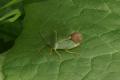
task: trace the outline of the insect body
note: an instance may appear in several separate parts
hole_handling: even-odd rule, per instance
[[[53,51],[54,50],[58,55],[59,56],[61,56],[57,50],[69,50],[79,46],[82,39],[82,37],[80,33],[79,32],[75,32],[73,33],[68,37],[64,39],[58,40],[57,39],[57,33],[55,30],[55,40],[54,45],[55,46],[51,47]],[[49,46],[50,46],[50,45],[49,44]],[[71,53],[71,52],[70,51],[70,53]]]
[[[54,50],[61,49],[65,49],[65,50],[74,48],[80,45],[80,43],[76,43],[73,41],[69,39],[63,39],[65,40],[61,40],[55,43]]]
[[[57,32],[55,32],[56,34],[56,38],[54,46],[52,49],[56,52],[59,57],[61,58],[61,56],[57,50],[65,50],[69,53],[74,53],[69,51],[67,50],[69,50],[79,46],[82,39],[82,37],[80,33],[79,32],[75,32],[71,34],[72,35],[68,37],[68,38],[60,40],[57,40]]]
[[[81,34],[77,32],[72,33],[71,36],[65,39],[67,39],[59,40],[59,41],[57,41],[57,35],[56,35],[56,42],[54,46],[54,50],[57,50],[57,49],[66,49],[67,50],[67,49],[71,49],[76,47],[80,45],[80,42],[81,42],[82,38]],[[57,34],[57,33],[56,34]]]

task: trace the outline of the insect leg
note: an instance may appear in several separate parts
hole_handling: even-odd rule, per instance
[[[79,53],[70,51],[67,49],[65,49],[65,52],[73,54],[75,54],[79,55]]]
[[[56,55],[57,54],[60,59],[61,61],[62,59],[62,57],[60,53],[56,50],[55,51]]]
[[[67,49],[65,49],[65,52],[73,54],[75,54],[73,55],[78,57],[79,55],[80,54],[76,52],[72,52]]]
[[[38,48],[38,52],[40,53],[42,49],[43,49],[47,46],[43,46],[40,48]]]
[[[40,38],[41,36],[44,42],[45,42],[47,46],[51,47],[50,44],[45,38],[42,34],[43,33],[39,32],[40,34]]]
[[[77,52],[72,52],[67,49],[65,49],[65,52],[70,53],[75,53]]]
[[[51,47],[50,51],[50,55],[52,55],[52,53],[53,49]]]

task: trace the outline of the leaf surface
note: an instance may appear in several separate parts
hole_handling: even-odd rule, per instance
[[[24,21],[24,29],[22,33],[18,39],[17,40],[15,45],[8,53],[7,57],[5,61],[5,65],[3,66],[5,75],[5,80],[120,80],[120,75],[119,77],[120,71],[120,17],[120,5],[119,0],[30,0],[26,0],[24,1],[25,5],[25,11],[26,15]],[[56,31],[58,35],[57,36],[58,40],[65,38],[71,34],[72,32],[77,31],[81,32],[83,36],[83,40],[80,46],[69,51],[72,51],[78,53],[77,55],[68,53],[63,50],[58,50],[62,57],[61,61],[58,56],[57,56],[53,50],[52,55],[50,55],[51,49],[50,47],[45,44],[51,43],[50,44],[52,47],[54,43],[54,34],[53,36],[54,31]],[[43,37],[40,35],[42,33]]]

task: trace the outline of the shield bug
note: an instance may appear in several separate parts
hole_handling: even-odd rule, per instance
[[[58,39],[57,33],[55,30],[55,40],[53,41],[55,41],[51,48],[51,50],[54,50],[55,51],[57,55],[61,57],[60,53],[56,50],[65,50],[70,53],[74,53],[72,52],[67,51],[71,49],[72,49],[80,45],[82,39],[82,35],[78,32],[75,32],[71,34],[67,37],[63,39],[58,40],[57,37]],[[50,46],[52,45],[47,44]],[[45,39],[45,38],[44,37],[44,39]],[[54,46],[53,47],[53,45],[54,45]]]

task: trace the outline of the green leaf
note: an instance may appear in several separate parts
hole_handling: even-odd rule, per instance
[[[25,0],[25,7],[24,5],[26,15],[24,21],[24,30],[20,36],[16,41],[16,43],[14,47],[10,50],[9,51],[4,63],[3,69],[5,77],[5,80],[120,80],[120,75],[119,77],[120,71],[120,5],[119,0],[34,0],[36,1]],[[61,39],[65,38],[72,33],[72,32],[77,31],[81,32],[83,36],[83,40],[80,46],[71,50],[70,51],[78,53],[77,55],[68,53],[63,50],[58,50],[59,54],[60,53],[62,57],[61,61],[57,54],[56,55],[54,51],[52,51],[53,55],[50,55],[51,51],[51,48],[45,44],[50,43],[52,47],[53,45],[54,38],[53,33],[55,31],[56,31],[58,35],[58,40]],[[43,35],[46,40],[43,39],[39,33]]]

